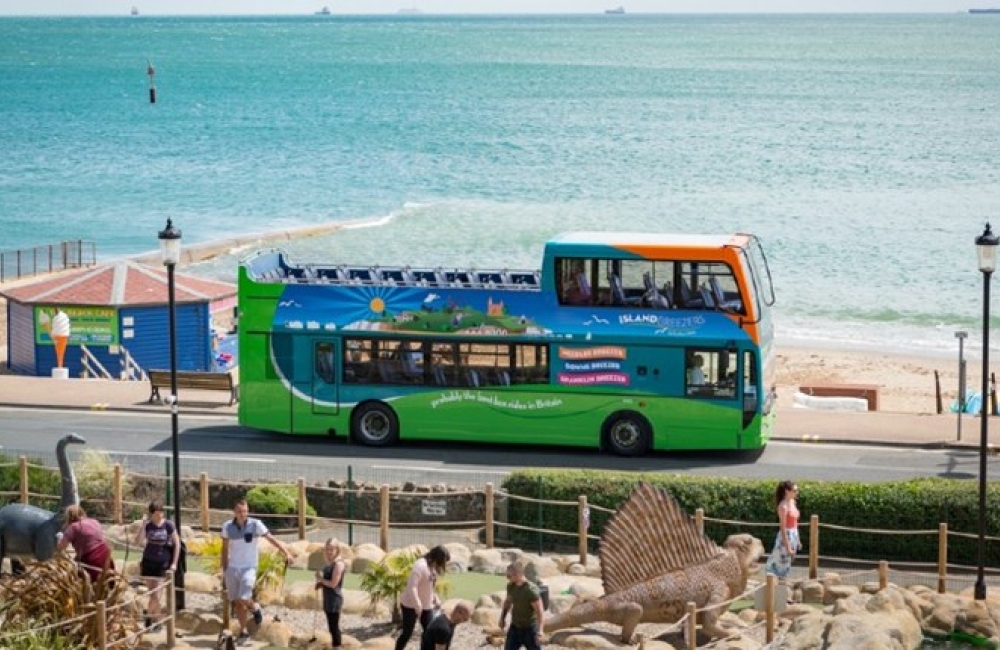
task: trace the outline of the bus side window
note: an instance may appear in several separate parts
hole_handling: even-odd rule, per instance
[[[333,384],[335,380],[334,367],[334,351],[333,344],[329,343],[315,343],[315,373],[325,384]]]

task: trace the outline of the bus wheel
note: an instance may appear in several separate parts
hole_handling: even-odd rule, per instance
[[[623,412],[614,415],[604,424],[604,440],[609,449],[617,455],[631,457],[637,456],[646,452],[650,444],[651,438],[651,428],[647,420],[637,413]]]
[[[383,447],[394,443],[398,437],[398,420],[393,410],[386,404],[379,402],[370,402],[357,406],[352,416],[352,434],[354,439],[368,446]]]

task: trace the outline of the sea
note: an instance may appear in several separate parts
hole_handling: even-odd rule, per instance
[[[1000,232],[1000,16],[957,14],[904,15],[458,15],[0,18],[0,250],[72,240],[96,241],[99,259],[110,260],[156,250],[158,233],[170,218],[189,244],[330,223],[349,226],[330,235],[280,242],[294,260],[327,263],[539,268],[544,240],[568,230],[698,233],[753,232],[763,241],[777,293],[775,316],[778,343],[944,355],[957,352],[956,330],[969,331],[966,348],[974,357],[981,348],[985,286],[973,243],[989,221]],[[234,280],[239,259],[253,251],[243,246],[181,271]],[[990,298],[991,349],[1000,350],[1000,305]]]

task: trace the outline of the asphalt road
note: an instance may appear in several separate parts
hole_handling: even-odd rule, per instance
[[[407,481],[478,486],[491,480],[498,485],[507,471],[524,467],[580,468],[659,472],[766,479],[876,481],[935,476],[969,480],[978,476],[978,455],[974,450],[935,450],[773,441],[762,453],[659,453],[636,460],[589,451],[561,448],[410,443],[386,449],[375,449],[324,438],[296,438],[239,427],[231,417],[181,417],[179,441],[182,473],[191,476],[204,471],[211,477],[233,480],[293,480],[300,476],[312,480],[346,480],[349,474],[356,481],[393,483]],[[0,409],[0,453],[54,460],[54,444],[64,433],[75,432],[88,439],[88,448],[105,451],[131,471],[158,474],[166,473],[172,449],[169,415],[116,412]],[[999,468],[1000,459],[990,458],[990,466]]]

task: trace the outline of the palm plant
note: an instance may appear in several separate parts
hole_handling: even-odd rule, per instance
[[[401,623],[402,617],[399,601],[400,596],[405,588],[411,571],[415,563],[422,555],[417,551],[390,553],[380,563],[371,565],[362,575],[360,583],[361,590],[366,591],[373,608],[382,602],[391,602],[391,621],[395,624]],[[440,577],[435,583],[435,590],[439,596],[446,597],[452,587],[446,578]]]

